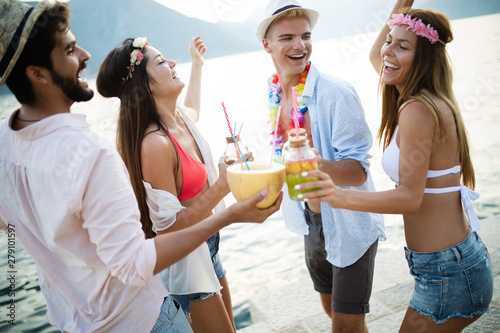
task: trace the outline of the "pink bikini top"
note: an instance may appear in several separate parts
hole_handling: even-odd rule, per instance
[[[208,178],[207,170],[206,166],[202,163],[193,159],[189,154],[185,152],[172,135],[169,133],[176,147],[176,150],[178,154],[182,168],[182,187],[181,192],[178,197],[179,200],[185,200],[195,196],[204,188],[207,182]]]

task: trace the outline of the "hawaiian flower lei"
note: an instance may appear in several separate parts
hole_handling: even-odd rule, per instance
[[[144,57],[143,52],[146,46],[150,45],[147,41],[146,37],[141,37],[143,38],[135,38],[132,44],[134,48],[130,55],[130,64],[131,65],[127,66],[128,72],[128,73],[125,78],[121,78],[125,83],[128,79],[132,78],[132,73],[134,72],[135,66],[140,64],[142,61]]]
[[[421,36],[426,38],[433,44],[439,41],[444,45],[446,44],[443,41],[439,40],[439,34],[430,24],[426,25],[423,23],[421,19],[413,18],[409,15],[399,14],[393,14],[392,17],[394,18],[387,22],[388,26],[392,29],[396,25],[400,26],[401,25],[408,25],[407,31],[409,28],[413,32],[418,36]]]
[[[269,134],[274,136],[274,130],[276,127],[276,120],[280,99],[279,95],[282,91],[279,81],[278,75],[276,73],[272,75],[268,81],[269,87],[269,92],[268,107],[270,119],[268,122],[272,125],[273,131]],[[300,129],[304,127],[304,115],[308,109],[302,100],[302,96],[305,84],[310,67],[310,61],[306,65],[304,72],[301,73],[299,82],[296,86],[297,94],[297,101],[299,114],[298,121]],[[278,134],[276,142],[271,142],[272,146],[282,143],[283,135],[283,129],[278,124]],[[288,127],[287,132],[294,128],[295,128],[293,120],[294,118],[294,108],[291,109],[292,119],[287,123]]]

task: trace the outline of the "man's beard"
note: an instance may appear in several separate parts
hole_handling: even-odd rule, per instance
[[[89,88],[84,88],[81,86],[77,76],[73,77],[65,77],[59,74],[52,68],[50,71],[55,84],[61,89],[68,98],[75,102],[83,102],[91,100],[93,98],[94,92]],[[85,63],[80,64],[79,72],[86,67]]]

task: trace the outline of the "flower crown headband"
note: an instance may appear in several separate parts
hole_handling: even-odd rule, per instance
[[[146,46],[150,45],[147,41],[147,37],[143,37],[139,38],[135,38],[131,46],[135,49],[130,53],[130,64],[131,65],[127,66],[128,71],[128,74],[123,78],[122,79],[125,83],[128,79],[132,78],[132,73],[134,72],[135,66],[140,64],[142,61],[144,57],[143,52],[146,47]]]
[[[428,39],[432,44],[439,42],[446,46],[444,42],[439,39],[439,34],[430,24],[426,25],[423,23],[421,19],[413,18],[409,15],[399,14],[393,14],[392,16],[393,18],[387,22],[388,26],[392,29],[396,25],[408,25],[407,31],[409,28],[413,32],[418,36],[424,37]]]

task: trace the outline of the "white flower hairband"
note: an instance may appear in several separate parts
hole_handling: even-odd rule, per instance
[[[135,66],[140,64],[142,61],[144,57],[143,52],[146,46],[150,45],[147,41],[147,37],[141,37],[139,38],[135,38],[132,44],[133,50],[130,55],[130,64],[131,65],[127,66],[128,72],[128,73],[122,80],[125,82],[132,77],[132,73],[134,72]]]

